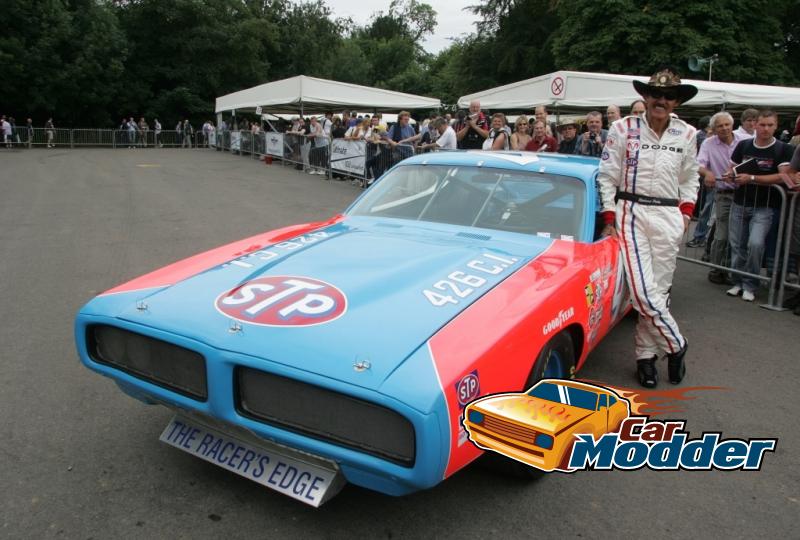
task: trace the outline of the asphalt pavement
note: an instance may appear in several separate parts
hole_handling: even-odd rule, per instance
[[[724,295],[725,287],[708,283],[703,267],[679,262],[671,307],[690,344],[686,386],[717,386],[725,389],[693,391],[669,417],[686,419],[693,438],[705,431],[721,431],[726,438],[778,437],[777,450],[765,456],[761,471],[659,472],[649,470],[553,474],[531,483],[499,475],[483,466],[471,466],[430,490],[396,499],[350,485],[320,509],[311,508],[157,441],[172,414],[163,407],[146,406],[122,394],[111,381],[85,369],[77,359],[72,331],[75,313],[90,297],[123,281],[192,254],[272,228],[329,217],[342,210],[362,191],[348,182],[328,181],[283,166],[209,150],[148,149],[76,150],[70,149],[0,150],[0,406],[0,538],[318,538],[647,537],[651,539],[701,537],[797,537],[800,512],[800,427],[796,381],[800,378],[800,317],[766,310]],[[634,386],[632,351],[633,319],[625,319],[591,355],[580,377],[622,386]]]

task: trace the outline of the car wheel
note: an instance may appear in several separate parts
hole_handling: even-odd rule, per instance
[[[566,333],[560,333],[552,338],[539,353],[523,390],[527,390],[542,378],[569,378],[575,363],[574,354],[574,347],[571,337]],[[493,452],[486,452],[483,462],[491,469],[502,474],[529,481],[533,481],[542,477],[545,473],[539,469]]]
[[[574,346],[571,337],[566,333],[562,332],[551,339],[540,352],[534,364],[523,391],[527,390],[543,378],[569,378],[573,370],[575,364],[574,351]]]

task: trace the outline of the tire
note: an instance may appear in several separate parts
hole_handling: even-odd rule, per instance
[[[538,355],[522,391],[526,391],[541,379],[546,378],[568,378],[571,374],[575,365],[574,346],[571,338],[566,332],[562,332],[552,338],[543,348]],[[537,468],[493,452],[486,452],[483,457],[483,462],[488,468],[497,473],[527,481],[535,481],[542,477],[545,473]]]
[[[572,372],[575,364],[574,351],[574,346],[571,338],[567,333],[563,332],[555,336],[543,347],[538,356],[522,391],[526,391],[540,380],[544,378],[569,378]]]

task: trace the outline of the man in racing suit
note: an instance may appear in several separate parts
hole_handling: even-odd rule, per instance
[[[634,80],[634,87],[645,98],[646,112],[642,117],[629,116],[612,123],[601,159],[598,179],[602,198],[602,216],[605,223],[604,235],[617,235],[621,244],[622,258],[635,309],[640,313],[635,338],[638,378],[643,387],[655,387],[659,378],[654,364],[662,351],[667,355],[670,382],[677,384],[682,380],[685,372],[684,357],[688,346],[669,310],[669,295],[679,247],[693,211],[699,186],[695,128],[671,114],[676,106],[692,98],[698,92],[695,87],[682,84],[672,69],[664,69],[655,74],[647,84]]]

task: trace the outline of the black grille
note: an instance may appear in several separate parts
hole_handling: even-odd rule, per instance
[[[87,350],[92,359],[99,363],[109,365],[136,377],[169,389],[186,396],[203,401],[207,400],[207,386],[205,360],[201,354],[170,343],[108,325],[94,325],[87,328]]]
[[[407,467],[413,466],[415,458],[415,435],[413,426],[409,420],[394,411],[376,404],[280,376],[240,366],[236,371],[237,387],[236,391],[237,407],[242,414],[256,420],[339,445],[359,450]]]

